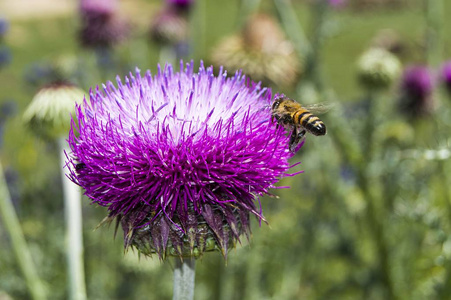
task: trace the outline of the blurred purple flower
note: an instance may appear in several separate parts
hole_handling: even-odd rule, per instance
[[[343,7],[346,4],[347,0],[328,0],[329,4],[330,5],[337,8]]]
[[[166,0],[166,4],[167,2],[170,6],[174,6],[181,9],[189,9],[194,2],[194,0]]]
[[[117,10],[117,1],[105,0],[82,0],[80,8],[81,19],[82,18],[80,31],[79,32],[79,39],[81,44],[86,47],[91,47],[95,48],[100,47],[109,47],[126,39],[129,33],[130,29],[129,25],[126,21],[122,19],[116,14]]]
[[[9,24],[7,20],[3,18],[0,17],[0,39],[5,35],[9,28]]]
[[[114,14],[117,9],[118,1],[116,0],[81,0],[80,3],[80,10],[83,14],[86,13],[90,14],[90,13],[98,15],[109,15]]]
[[[17,102],[13,100],[8,100],[0,104],[0,149],[3,148],[3,142],[5,125],[7,120],[16,114],[17,110]]]
[[[441,80],[448,92],[451,93],[451,60],[446,62],[442,65],[441,72]]]
[[[253,214],[260,220],[264,220],[261,208],[256,203],[260,196],[267,194],[280,177],[284,176],[289,168],[288,159],[293,155],[288,150],[284,129],[270,122],[271,91],[249,81],[238,72],[230,78],[222,68],[215,77],[212,66],[205,69],[202,64],[197,74],[192,62],[176,73],[169,64],[153,78],[148,70],[142,78],[139,70],[125,78],[125,84],[117,77],[118,89],[110,82],[90,93],[90,99],[78,108],[69,137],[71,149],[68,165],[72,166],[71,179],[85,189],[85,193],[93,202],[109,208],[109,220],[117,219],[123,226],[125,248],[132,246],[147,256],[157,252],[161,259],[168,255],[183,256],[199,256],[206,251],[219,250],[226,257],[227,250],[234,246],[242,234],[250,235],[249,215]]]
[[[433,108],[433,101],[432,96],[434,85],[432,75],[427,66],[418,66],[411,66],[405,69],[401,83],[401,98],[400,107],[402,112],[410,116],[420,116],[429,114]]]
[[[0,46],[0,68],[1,68],[7,65],[11,62],[12,57],[11,52],[9,48],[5,46]]]
[[[38,61],[26,66],[23,77],[27,84],[33,88],[39,88],[52,82],[58,81],[62,79],[60,72],[55,67],[55,65],[48,61]]]

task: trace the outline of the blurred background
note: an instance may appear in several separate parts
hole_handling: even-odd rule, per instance
[[[38,90],[49,84],[63,80],[75,84],[85,91],[119,75],[123,78],[136,67],[156,73],[158,63],[194,60],[197,66],[202,59],[207,65],[224,66],[231,74],[240,68],[253,79],[304,104],[333,102],[333,109],[320,116],[329,129],[325,137],[307,136],[305,144],[291,161],[303,163],[292,172],[304,170],[299,176],[283,178],[278,185],[291,188],[272,190],[277,197],[262,198],[263,212],[270,225],[254,223],[251,243],[245,242],[230,252],[226,264],[220,253],[207,253],[197,262],[195,299],[451,299],[451,182],[450,178],[451,80],[451,18],[451,4],[444,0],[272,0],[183,1],[143,0],[0,0],[0,159],[10,195],[39,276],[47,289],[48,299],[66,299],[68,292],[65,253],[64,205],[57,145],[52,139],[39,137],[23,123],[23,114]],[[114,240],[114,226],[94,230],[107,213],[105,208],[92,206],[83,198],[83,230],[87,295],[89,299],[172,299],[173,262],[141,257],[131,251],[124,255],[121,231]],[[10,236],[0,220],[0,299],[32,299],[13,251]]]

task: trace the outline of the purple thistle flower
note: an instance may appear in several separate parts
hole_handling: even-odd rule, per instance
[[[451,60],[446,62],[442,65],[441,72],[441,80],[448,92],[451,94]]]
[[[290,168],[288,160],[293,154],[288,151],[288,140],[282,127],[277,128],[270,120],[271,91],[252,82],[238,72],[229,79],[223,68],[216,77],[212,67],[206,68],[202,65],[196,74],[192,62],[176,73],[170,64],[152,77],[149,70],[142,78],[139,70],[125,78],[125,84],[117,77],[117,88],[110,82],[90,93],[90,99],[79,106],[69,136],[69,141],[72,151],[68,164],[73,167],[71,179],[85,189],[85,193],[93,202],[108,208],[110,221],[116,218],[121,224],[124,231],[124,243],[126,248],[133,246],[147,256],[157,252],[161,259],[168,255],[183,256],[200,256],[204,251],[220,250],[225,257],[228,249],[234,246],[242,234],[250,235],[250,213],[265,221],[257,200],[269,190]]]
[[[86,47],[92,47],[96,48],[101,47],[109,47],[126,39],[129,34],[130,29],[128,23],[116,14],[117,1],[97,0],[84,0],[81,2],[80,11],[82,20],[79,32],[79,39],[81,44]]]
[[[402,112],[413,117],[429,114],[432,110],[433,106],[433,101],[432,96],[434,85],[432,75],[427,66],[412,66],[407,68],[404,72],[401,84],[401,98],[400,107]]]
[[[189,9],[194,2],[194,0],[166,0],[166,3],[172,6],[179,8],[183,10]]]

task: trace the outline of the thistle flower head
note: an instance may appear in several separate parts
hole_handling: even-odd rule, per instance
[[[367,89],[380,89],[389,87],[399,75],[401,71],[401,64],[398,58],[385,49],[379,48],[370,48],[358,59],[358,74],[360,83]]]
[[[81,27],[79,31],[79,39],[82,46],[95,48],[104,47],[110,47],[126,39],[129,33],[129,24],[117,15],[117,1],[95,0],[83,0],[80,7],[81,21]]]
[[[429,114],[432,110],[434,105],[432,96],[434,85],[432,75],[428,67],[419,65],[407,67],[404,72],[401,84],[401,93],[400,108],[402,112],[409,116],[413,117],[425,115]]]
[[[451,60],[444,63],[441,68],[441,72],[440,76],[441,81],[447,90],[450,95],[451,93]]]
[[[292,155],[288,150],[288,141],[283,128],[278,128],[270,120],[271,91],[249,82],[239,72],[229,78],[223,68],[215,77],[212,67],[204,68],[202,64],[198,72],[194,72],[193,64],[187,64],[185,69],[182,62],[178,73],[169,65],[152,77],[148,70],[143,77],[139,70],[125,78],[125,83],[117,77],[117,88],[110,82],[90,93],[90,100],[77,107],[76,120],[79,124],[78,128],[74,125],[70,132],[69,141],[72,151],[68,162],[73,168],[71,179],[85,189],[85,194],[96,204],[108,207],[110,220],[117,218],[124,231],[124,243],[126,248],[133,246],[146,255],[157,253],[162,259],[168,255],[183,256],[198,256],[206,251],[219,250],[224,254],[239,241],[240,234],[250,234],[249,217],[253,213],[259,220],[265,220],[256,200],[266,193],[289,168],[288,159]]]
[[[301,63],[295,52],[292,44],[285,37],[282,31],[275,20],[270,16],[262,14],[258,14],[251,17],[246,24],[241,34],[232,35],[222,40],[214,50],[212,58],[216,65],[223,65],[227,68],[233,70],[242,70],[255,81],[261,81],[265,84],[275,84],[279,86],[289,86],[295,82],[301,70]]]
[[[70,127],[71,115],[74,111],[74,104],[82,101],[84,96],[84,92],[73,85],[62,82],[57,82],[43,88],[36,94],[27,108],[23,116],[24,122],[37,134],[45,138],[58,138],[67,134]]]

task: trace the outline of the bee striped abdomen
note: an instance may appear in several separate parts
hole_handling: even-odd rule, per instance
[[[326,133],[326,128],[323,122],[319,118],[308,111],[303,109],[301,109],[294,114],[293,117],[295,123],[300,125],[305,128],[305,130],[312,134],[316,136],[325,135]]]

